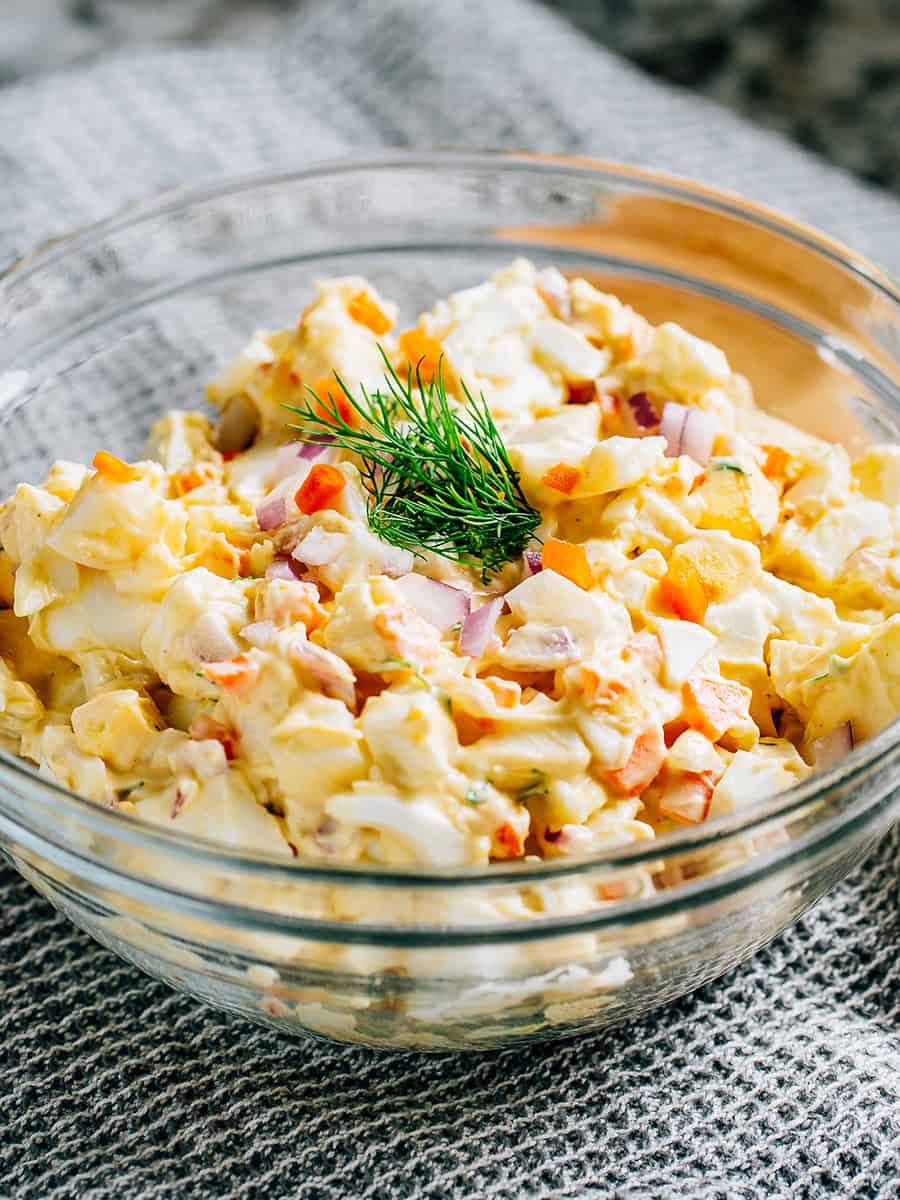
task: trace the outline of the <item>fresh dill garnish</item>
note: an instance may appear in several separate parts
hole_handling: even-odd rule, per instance
[[[547,796],[548,790],[545,773],[539,769],[532,767],[532,780],[516,792],[516,799],[518,803],[524,804],[530,799],[539,796]]]
[[[303,421],[291,427],[306,437],[330,442],[358,456],[368,497],[368,522],[374,534],[391,545],[407,549],[420,557],[426,550],[481,572],[483,582],[524,551],[541,521],[540,513],[529,504],[483,395],[477,398],[462,384],[466,404],[455,411],[448,400],[441,365],[426,385],[419,369],[410,367],[404,382],[381,350],[385,365],[385,389],[369,393],[361,386],[357,398],[335,371],[336,380],[361,425],[356,429],[346,405],[330,392],[324,399],[309,388],[311,400],[300,406],[285,405]]]
[[[829,668],[825,671],[817,675],[806,680],[805,683],[810,684],[820,682],[833,677],[844,675],[852,664],[852,658],[848,657],[843,657],[836,654],[831,654],[829,661]]]
[[[430,684],[421,671],[415,664],[404,658],[397,656],[388,656],[378,669],[382,672],[389,672],[395,670],[405,670],[410,672],[423,687],[430,689]]]
[[[726,470],[743,475],[747,475],[747,470],[738,464],[730,462],[719,462],[713,465],[712,469],[717,471]]]

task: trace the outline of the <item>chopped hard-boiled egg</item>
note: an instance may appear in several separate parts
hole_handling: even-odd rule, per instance
[[[323,282],[297,322],[280,331],[260,330],[207,387],[221,417],[171,412],[151,428],[148,459],[132,463],[101,447],[90,466],[58,461],[42,484],[22,483],[0,509],[0,742],[67,787],[147,821],[251,851],[364,863],[452,867],[527,856],[584,855],[757,804],[880,731],[900,709],[900,448],[872,445],[853,461],[847,452],[763,413],[721,349],[670,322],[655,327],[623,302],[588,283],[520,260],[488,280],[439,300],[411,326],[397,329],[398,306],[357,275]]]

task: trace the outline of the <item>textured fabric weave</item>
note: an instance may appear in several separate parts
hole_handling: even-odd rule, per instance
[[[0,872],[0,1195],[7,1197],[350,1197],[493,1198],[610,1197],[712,1198],[896,1196],[900,1174],[900,925],[897,863],[900,838],[894,833],[855,876],[769,949],[725,979],[629,1027],[578,1041],[475,1057],[387,1055],[292,1042],[200,1007],[145,978],[75,931],[10,871]],[[293,163],[375,143],[499,145],[585,153],[653,164],[743,191],[825,227],[896,270],[900,268],[900,210],[895,202],[706,104],[649,83],[528,0],[428,5],[393,0],[377,5],[310,0],[274,49],[143,53],[12,87],[0,96],[0,260],[144,194],[225,171]]]

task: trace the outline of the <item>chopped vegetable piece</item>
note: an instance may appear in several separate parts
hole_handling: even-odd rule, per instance
[[[707,818],[714,789],[712,783],[706,775],[686,773],[674,778],[673,782],[667,785],[660,798],[658,805],[660,815],[687,824],[699,823]]]
[[[340,384],[335,378],[327,377],[318,381],[311,390],[314,394],[314,413],[327,425],[338,425],[342,422],[350,426],[354,425],[356,415],[352,405]],[[324,443],[328,434],[323,434],[320,440]]]
[[[567,495],[571,493],[581,477],[581,470],[564,463],[559,463],[547,470],[541,481],[548,487]]]
[[[93,460],[93,466],[98,474],[110,482],[117,483],[125,483],[134,481],[138,476],[137,469],[111,453],[101,450],[96,453]]]
[[[542,551],[526,550],[523,556],[523,560],[527,575],[533,575],[539,573],[542,569]]]
[[[334,501],[342,494],[346,484],[345,478],[337,468],[328,464],[317,463],[312,468],[309,474],[295,494],[295,502],[302,513],[309,515],[333,506]]]
[[[192,739],[200,741],[209,739],[218,741],[222,745],[227,759],[232,760],[236,758],[240,751],[239,737],[235,731],[205,713],[201,713],[194,717],[189,729],[189,733]]]
[[[354,321],[367,327],[377,336],[381,336],[391,329],[393,322],[389,316],[383,311],[370,294],[364,291],[360,291],[351,298],[347,307],[348,314]]]
[[[469,614],[471,601],[467,593],[440,580],[432,579],[420,574],[411,573],[398,578],[397,585],[405,601],[423,618],[442,632],[446,632],[455,626],[459,626]]]
[[[549,539],[544,545],[542,553],[542,564],[544,569],[554,571],[586,590],[592,586],[593,577],[590,565],[583,547],[563,540]]]
[[[204,664],[202,671],[210,680],[228,691],[242,691],[254,684],[259,674],[259,667],[255,661],[248,659],[246,655],[240,654],[231,660],[220,662],[212,662]]]
[[[763,468],[764,473],[769,479],[784,476],[791,461],[791,454],[780,446],[762,446],[766,453],[766,458]]]
[[[287,516],[286,502],[283,496],[274,496],[266,499],[256,507],[256,514],[257,522],[261,531],[268,531],[278,528],[285,523]]]
[[[739,683],[724,679],[714,679],[702,676],[692,676],[683,684],[684,718],[690,727],[696,729],[714,742],[718,741],[729,729],[747,719],[748,710],[749,690]]]
[[[606,777],[617,790],[627,795],[637,795],[644,791],[658,774],[665,757],[666,750],[662,727],[657,723],[646,728],[636,739],[629,758],[623,767],[606,773]]]
[[[437,374],[443,353],[440,343],[418,329],[410,329],[400,334],[398,341],[399,348],[413,372],[417,374],[424,386],[429,386]]]
[[[655,408],[646,392],[639,392],[627,397],[625,411],[631,418],[638,434],[643,435],[659,429],[660,420]]]
[[[502,598],[494,598],[465,617],[460,633],[458,648],[460,654],[477,658],[481,656],[494,634],[495,627],[504,603]]]
[[[494,844],[492,848],[492,855],[496,858],[511,858],[520,856],[524,850],[524,843],[521,836],[512,824],[507,822],[498,827],[495,834]]]

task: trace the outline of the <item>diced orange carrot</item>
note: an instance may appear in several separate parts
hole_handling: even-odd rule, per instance
[[[95,455],[92,464],[97,473],[109,482],[118,483],[125,483],[134,481],[138,476],[137,469],[109,452],[100,449]]]
[[[257,662],[240,653],[233,659],[221,662],[206,663],[203,667],[203,673],[213,682],[219,684],[222,688],[232,692],[238,692],[245,691],[255,683],[259,675],[259,668]]]
[[[634,893],[634,886],[633,881],[626,879],[620,879],[618,880],[609,880],[598,885],[598,891],[600,898],[609,901],[625,899]]]
[[[596,670],[590,667],[582,667],[580,673],[580,688],[585,701],[589,705],[595,705],[599,707],[606,707],[613,703],[627,691],[626,685],[618,680],[604,680]]]
[[[443,350],[439,342],[418,329],[414,328],[401,333],[398,339],[399,348],[414,372],[418,371],[423,385],[427,387],[438,372]]]
[[[279,626],[302,624],[309,633],[322,626],[327,618],[327,613],[320,603],[320,594],[317,585],[310,581],[285,581],[282,585],[273,587],[267,593],[265,601],[265,616]]]
[[[295,501],[299,509],[305,514],[309,515],[330,507],[343,491],[346,483],[345,478],[339,470],[330,464],[319,463],[314,465],[306,478],[295,494]]]
[[[542,479],[544,485],[567,495],[571,493],[581,477],[581,470],[564,463],[559,463],[547,470]]]
[[[659,815],[687,824],[699,823],[707,818],[714,789],[712,782],[706,774],[686,773],[673,778],[671,785],[666,787],[658,802]]]
[[[348,313],[352,320],[370,329],[377,337],[386,333],[391,329],[393,322],[367,291],[360,291],[351,298],[347,307]]]
[[[199,463],[176,474],[173,479],[173,490],[177,496],[182,496],[202,486],[215,480],[216,470],[211,462]]]
[[[623,658],[630,660],[635,658],[639,659],[652,674],[657,674],[662,664],[662,649],[659,638],[655,633],[649,630],[644,630],[631,636],[623,650]]]
[[[605,776],[617,790],[627,795],[638,795],[654,780],[664,761],[666,751],[662,728],[660,725],[651,725],[638,735],[629,758],[623,767],[613,771],[606,772]]]
[[[353,426],[355,422],[356,411],[340,385],[334,377],[326,377],[319,380],[313,387],[316,398],[313,408],[317,415],[334,424],[338,423],[335,417],[335,413],[347,425]]]
[[[191,722],[189,729],[190,736],[194,740],[218,740],[223,747],[227,759],[232,760],[237,757],[239,750],[239,737],[236,732],[213,718],[208,713],[199,713]]]
[[[411,671],[415,670],[414,663],[434,659],[440,644],[439,634],[436,628],[417,614],[413,609],[407,606],[384,606],[375,614],[374,629],[387,644],[394,656],[409,661]],[[396,675],[396,664],[391,664],[391,674]]]
[[[709,599],[700,574],[695,565],[689,559],[681,559],[670,563],[666,574],[660,582],[660,598],[678,617],[702,624],[709,603]]]
[[[741,684],[725,679],[715,679],[693,674],[683,685],[683,696],[684,702],[683,715],[689,726],[701,732],[713,742],[717,741],[735,724],[746,719],[748,714],[748,701],[747,690]]]
[[[510,858],[520,856],[524,850],[524,843],[522,837],[512,824],[507,822],[499,826],[495,832],[494,841],[491,852],[494,858]]]
[[[586,554],[582,546],[558,539],[550,539],[544,543],[542,554],[542,564],[544,569],[552,570],[565,577],[584,589],[589,589],[593,582],[592,571]]]
[[[769,478],[783,476],[791,460],[791,455],[779,445],[761,447],[768,453],[763,468],[764,474]]]

